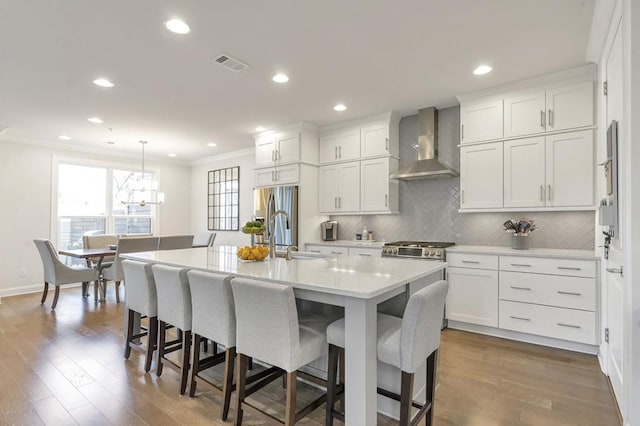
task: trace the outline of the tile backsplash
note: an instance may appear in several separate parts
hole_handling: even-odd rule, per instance
[[[352,239],[365,225],[372,231],[376,240],[393,240],[452,241],[459,244],[510,246],[510,235],[503,230],[502,224],[508,219],[533,218],[540,229],[531,235],[531,246],[538,248],[556,248],[593,250],[595,245],[595,215],[594,211],[578,212],[529,212],[507,213],[459,213],[459,178],[400,181],[399,191],[400,203],[400,215],[331,216],[339,222],[339,239]],[[458,139],[459,106],[439,111],[439,158],[459,171]],[[417,116],[404,117],[400,124],[400,167],[416,159],[416,154],[411,146],[417,139]]]

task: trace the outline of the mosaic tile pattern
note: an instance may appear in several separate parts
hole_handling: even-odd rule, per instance
[[[534,218],[540,229],[531,235],[531,247],[542,248],[556,248],[593,250],[595,245],[595,212],[459,213],[459,178],[406,181],[400,181],[400,215],[334,216],[330,219],[339,221],[339,239],[352,239],[364,226],[373,231],[375,239],[388,241],[405,239],[410,240],[452,241],[459,244],[510,246],[510,235],[503,230],[502,224],[508,219]],[[439,111],[439,155],[441,160],[459,170],[459,151],[457,147],[459,123],[459,107],[452,107]],[[400,165],[413,161],[418,157],[411,145],[417,141],[417,115],[403,118],[400,124]]]

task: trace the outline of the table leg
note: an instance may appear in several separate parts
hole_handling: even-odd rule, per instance
[[[376,393],[377,383],[377,315],[376,310],[377,304],[372,300],[349,298],[345,304],[345,357],[346,361],[345,382],[345,425],[377,425],[377,397]]]

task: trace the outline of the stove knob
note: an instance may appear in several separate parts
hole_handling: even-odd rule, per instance
[[[440,257],[442,253],[442,251],[440,250],[436,250],[434,253],[434,255]]]

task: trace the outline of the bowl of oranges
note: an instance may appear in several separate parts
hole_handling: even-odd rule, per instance
[[[267,256],[269,252],[269,248],[266,246],[245,246],[240,248],[239,247],[237,254],[240,259],[246,261],[259,261],[264,260]]]

